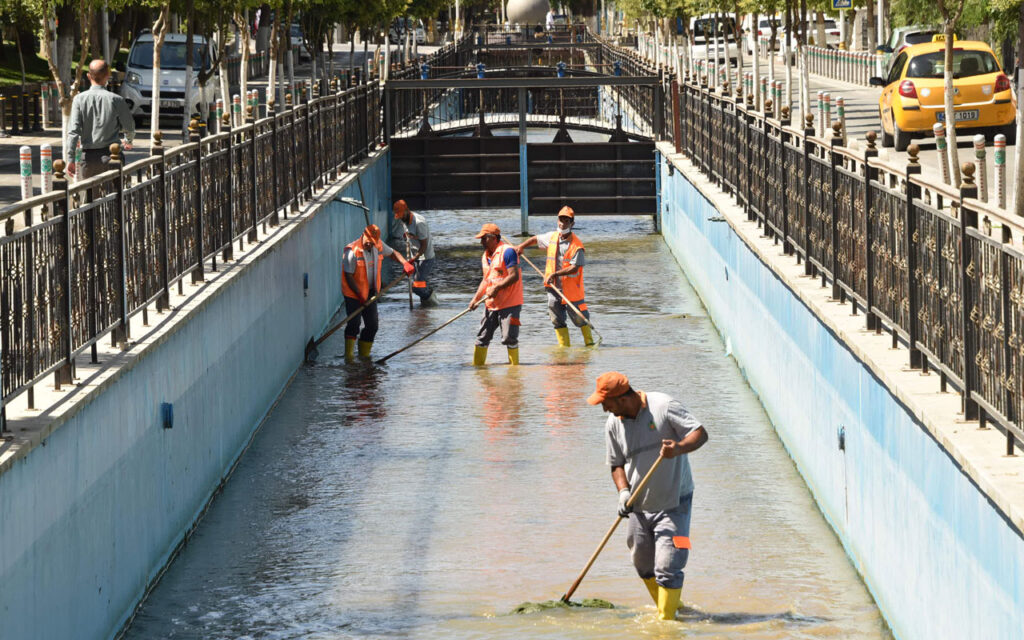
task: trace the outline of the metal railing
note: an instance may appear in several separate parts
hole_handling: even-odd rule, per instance
[[[21,217],[25,229],[0,238],[0,339],[2,346],[0,389],[4,403],[27,391],[29,407],[33,406],[33,386],[54,372],[56,388],[72,382],[75,357],[90,349],[95,363],[98,341],[110,334],[115,345],[129,342],[130,318],[141,313],[145,324],[151,305],[160,310],[168,308],[170,287],[177,285],[181,293],[184,280],[203,281],[205,272],[217,270],[218,257],[228,260],[257,241],[257,229],[271,227],[382,144],[380,86],[375,82],[318,98],[255,121],[250,110],[246,123],[200,139],[196,125],[188,143],[165,150],[157,140],[152,156],[124,167],[113,149],[107,172],[71,185],[58,173],[54,192],[23,201],[0,210],[0,222]]]
[[[900,167],[878,160],[874,132],[867,133],[865,150],[857,152],[845,147],[840,121],[831,122],[825,137],[815,126],[815,116],[809,113],[803,123],[791,123],[785,107],[777,119],[770,98],[758,106],[750,94],[718,92],[686,79],[676,90],[672,115],[660,134],[734,198],[755,222],[803,266],[806,273],[832,289],[832,297],[864,313],[867,330],[891,333],[893,348],[907,347],[909,365],[925,373],[937,371],[943,392],[951,385],[961,393],[964,419],[995,423],[1006,432],[1006,453],[1013,453],[1015,440],[1024,440],[1024,397],[1021,374],[1024,359],[1024,222],[978,199],[974,164],[963,163],[964,182],[960,190],[922,178],[917,145],[911,145],[909,162]],[[672,96],[674,77],[666,77],[666,89]]]

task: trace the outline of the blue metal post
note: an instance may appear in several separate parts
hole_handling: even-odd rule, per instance
[[[476,65],[477,75],[477,79],[483,79],[485,76],[485,68],[486,68],[484,63],[481,62]]]
[[[556,66],[557,68],[557,78],[564,78],[566,69],[566,63],[562,61],[559,61]]]
[[[430,65],[426,63],[423,63],[420,68],[420,76],[422,80],[427,80],[429,77]]]
[[[613,65],[614,69],[614,74],[616,77],[620,77],[622,75],[621,62],[617,60],[615,60]]]

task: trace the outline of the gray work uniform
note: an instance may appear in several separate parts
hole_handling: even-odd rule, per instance
[[[435,250],[428,225],[424,217],[416,213],[410,212],[410,219],[406,226],[406,232],[410,242],[410,247],[414,256],[419,252],[423,242],[427,242],[427,247],[422,256],[414,265],[416,270],[413,277],[413,292],[423,301],[430,297],[433,291],[428,279],[435,266]]]
[[[73,158],[80,141],[83,151],[83,159],[82,166],[78,167],[79,178],[87,178],[107,170],[102,161],[103,156],[109,155],[110,144],[118,143],[122,132],[127,142],[131,142],[135,135],[134,119],[126,102],[122,97],[108,90],[104,87],[93,85],[88,90],[77,94],[73,100],[66,143],[68,157]]]
[[[669,589],[682,588],[689,549],[689,531],[694,485],[687,456],[683,455],[663,461],[636,502],[629,519],[627,542],[636,571],[642,579],[655,577],[658,584]],[[606,444],[609,466],[624,467],[629,487],[636,487],[658,457],[663,439],[679,441],[701,426],[700,422],[679,403],[666,394],[652,392],[645,394],[645,404],[634,419],[610,415],[606,423]]]
[[[586,300],[572,301],[581,311],[584,317],[582,318],[574,312],[563,302],[561,297],[551,288],[547,286],[547,305],[550,318],[555,329],[565,328],[567,325],[566,321],[568,316],[576,327],[583,327],[589,320],[589,312],[586,308]],[[558,245],[555,264],[561,268],[563,255],[567,252],[570,245],[571,234],[566,236],[559,236]],[[585,267],[585,250],[580,248],[569,262],[574,266]],[[538,234],[537,239],[537,246],[543,250],[548,250],[550,234]]]

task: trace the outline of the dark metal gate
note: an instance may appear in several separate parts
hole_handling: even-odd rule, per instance
[[[514,208],[520,205],[519,162],[519,143],[516,137],[459,137],[417,136],[391,139],[392,191],[395,198],[402,198],[414,209]]]
[[[631,142],[603,142],[597,143],[575,142],[532,143],[527,145],[527,163],[529,211],[530,215],[554,215],[565,203],[588,215],[613,214],[652,214],[656,213],[655,150],[653,141],[635,141]]]

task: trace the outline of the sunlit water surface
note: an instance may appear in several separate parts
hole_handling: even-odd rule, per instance
[[[469,365],[479,314],[475,311],[383,366],[344,362],[341,331],[321,347],[319,361],[301,368],[189,542],[142,608],[127,634],[129,638],[599,638],[695,636],[713,638],[889,638],[885,623],[805,486],[698,299],[648,218],[588,218],[581,211],[577,230],[586,245],[586,291],[595,324],[605,339],[599,349],[584,349],[578,330],[572,329],[573,348],[556,349],[538,274],[526,269],[520,367],[509,368],[501,344],[493,344],[486,369]],[[659,622],[646,590],[631,567],[621,526],[575,595],[613,601],[613,610],[578,609],[509,616],[508,611],[522,602],[557,599],[574,579],[615,517],[616,495],[605,461],[602,411],[584,403],[600,371],[623,370],[638,388],[670,392],[705,423],[711,440],[690,458],[697,486],[681,623]],[[376,356],[395,350],[463,310],[478,281],[480,248],[473,236],[482,222],[495,221],[508,233],[519,230],[518,211],[428,212],[439,249],[440,308],[408,310],[407,291],[394,288],[382,305]],[[534,231],[553,229],[553,218],[534,218]]]

